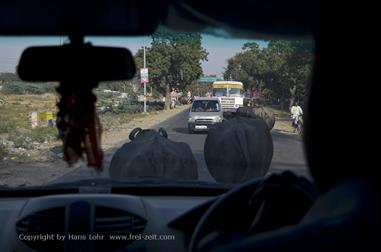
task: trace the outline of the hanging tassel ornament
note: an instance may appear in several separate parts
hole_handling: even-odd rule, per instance
[[[96,101],[96,96],[92,93],[92,89],[98,85],[81,85],[65,82],[61,82],[59,86],[56,90],[60,95],[60,99],[57,105],[59,110],[57,114],[57,126],[59,133],[59,137],[63,142],[63,147],[64,159],[71,167],[80,160],[78,159],[86,159],[88,166],[96,167],[95,170],[102,171],[103,167],[103,153],[101,149],[101,135],[102,131],[99,118],[96,113],[95,105]]]

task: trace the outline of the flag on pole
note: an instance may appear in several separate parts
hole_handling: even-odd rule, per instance
[[[141,84],[148,83],[148,68],[140,68],[141,82],[140,80]]]

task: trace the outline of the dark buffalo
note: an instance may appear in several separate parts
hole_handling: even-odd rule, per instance
[[[273,154],[273,144],[270,132],[266,124],[263,120],[241,117],[236,117],[220,124],[209,132],[204,145],[204,153],[205,159],[209,172],[217,182],[226,183],[237,183],[245,181],[249,179],[265,175],[269,169]]]
[[[275,123],[275,116],[273,112],[269,109],[262,106],[258,106],[253,108],[251,107],[241,107],[237,110],[236,115],[239,116],[251,118],[260,119],[264,120],[270,130],[274,127]]]
[[[158,132],[150,129],[146,130],[136,128],[131,132],[129,137],[131,142],[124,144],[114,155],[111,161],[109,172],[111,178],[118,179],[123,179],[139,177],[155,177],[175,179],[194,180],[198,179],[197,164],[189,146],[185,143],[181,142],[176,142],[169,140],[165,130],[160,128]]]

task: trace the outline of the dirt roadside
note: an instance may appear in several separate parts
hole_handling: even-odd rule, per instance
[[[118,130],[105,132],[102,136],[102,145],[105,150],[110,148],[114,146],[122,141],[127,141],[129,134],[131,130],[137,127],[146,128],[150,128],[156,124],[166,120],[171,117],[189,108],[189,106],[179,106],[172,110],[153,112],[144,117],[135,118],[127,124],[121,125]]]
[[[287,134],[293,134],[291,135],[298,134],[294,132],[294,128],[291,126],[292,122],[292,120],[289,113],[281,110],[269,107],[268,108],[274,113],[276,120],[275,119],[275,124],[273,130],[274,131],[276,131],[280,133]]]
[[[81,164],[80,162],[76,167],[68,168],[66,163],[62,159],[62,152],[58,150],[54,159],[42,162],[25,163],[19,162],[9,162],[5,165],[1,165],[0,170],[0,186],[9,186],[13,187],[39,185],[45,184],[78,168]],[[123,141],[128,141],[128,137],[131,130],[137,127],[145,128],[149,128],[189,108],[189,106],[179,106],[173,110],[152,112],[146,115],[134,119],[128,123],[119,125],[118,129],[104,132],[102,136],[102,149],[105,151],[119,144]]]

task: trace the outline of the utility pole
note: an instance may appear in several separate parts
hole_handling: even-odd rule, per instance
[[[144,113],[146,113],[147,112],[146,107],[146,94],[147,96],[146,91],[146,82],[144,82]],[[146,68],[146,53],[145,46],[143,46],[143,54],[144,68]]]

